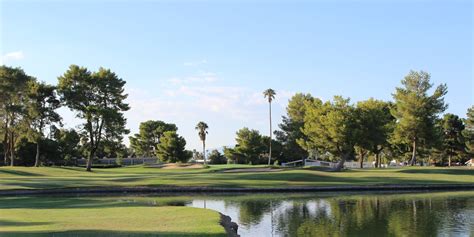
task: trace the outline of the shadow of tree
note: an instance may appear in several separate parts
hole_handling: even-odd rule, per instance
[[[180,197],[171,199],[149,198],[141,200],[134,196],[128,197],[121,197],[117,198],[116,196],[106,197],[102,195],[97,195],[93,197],[52,196],[50,197],[45,196],[39,197],[30,196],[20,197],[6,197],[0,198],[0,209],[13,209],[18,208],[41,209],[61,209],[65,208],[69,209],[78,208],[101,208],[122,207],[171,206],[184,206],[192,200],[186,197]],[[2,226],[1,221],[0,222],[0,226]]]
[[[407,169],[399,170],[398,172],[402,173],[417,174],[440,174],[459,175],[472,175],[474,180],[474,169],[458,169],[455,168],[451,169]]]
[[[31,226],[42,225],[53,224],[50,222],[22,222],[14,221],[4,220],[0,220],[0,227],[18,226]],[[4,236],[2,235],[0,234],[0,236]],[[0,232],[1,234],[1,230]]]
[[[44,175],[36,173],[26,172],[27,171],[14,170],[4,169],[0,169],[0,174],[8,174],[12,175],[27,176],[44,176]]]

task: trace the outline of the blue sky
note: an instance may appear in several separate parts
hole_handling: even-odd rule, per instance
[[[468,107],[474,104],[473,52],[473,2],[468,0],[434,1],[374,1],[123,1],[1,1],[1,33],[0,50],[3,63],[12,66],[20,66],[29,74],[49,83],[57,83],[57,77],[65,71],[70,64],[77,64],[95,70],[101,66],[111,69],[127,81],[126,89],[132,109],[126,113],[129,128],[136,133],[139,122],[152,119],[176,123],[180,134],[186,138],[189,149],[201,147],[194,125],[201,120],[209,123],[208,147],[217,147],[234,144],[235,132],[245,126],[267,134],[267,104],[262,95],[263,90],[270,87],[278,91],[273,113],[275,126],[279,122],[289,98],[296,92],[306,92],[323,99],[328,99],[335,95],[350,97],[354,102],[372,97],[391,101],[391,94],[410,69],[430,71],[434,84],[447,83],[449,91],[446,100],[449,104],[448,112],[464,116]],[[65,124],[70,127],[78,125],[72,113],[62,109]]]

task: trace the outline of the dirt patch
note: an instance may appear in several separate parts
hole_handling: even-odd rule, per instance
[[[226,173],[236,173],[253,172],[278,172],[283,170],[284,169],[280,169],[264,168],[246,168],[242,169],[229,169],[221,171],[221,172]]]
[[[234,222],[232,222],[231,218],[221,213],[220,214],[220,223],[224,228],[227,234],[227,236],[232,237],[240,237],[240,235],[238,235],[238,225]]]
[[[183,164],[172,163],[168,164],[155,164],[147,165],[146,167],[152,168],[171,169],[199,169],[205,167],[201,164],[197,164],[185,163]]]

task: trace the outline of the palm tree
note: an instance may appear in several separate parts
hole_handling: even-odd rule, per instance
[[[272,101],[275,97],[276,93],[273,89],[269,88],[263,92],[264,98],[268,98],[269,106],[269,115],[270,127],[270,131],[269,150],[269,155],[268,164],[269,166],[271,161],[272,143],[272,126],[271,107],[271,103]]]
[[[205,144],[206,136],[208,133],[207,128],[208,130],[208,125],[204,122],[200,121],[196,126],[195,129],[199,131],[198,134],[203,144],[203,153],[204,163],[206,166],[206,161]]]

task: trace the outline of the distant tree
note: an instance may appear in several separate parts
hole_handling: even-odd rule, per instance
[[[473,106],[467,110],[467,116],[465,120],[465,129],[463,133],[465,139],[466,151],[472,156],[474,156],[474,106]]]
[[[193,157],[192,155],[193,159],[194,160],[204,160],[203,153],[201,152],[199,152],[195,149],[192,150]]]
[[[203,147],[203,152],[204,164],[206,164],[206,154],[205,145],[206,137],[208,133],[207,129],[209,128],[208,125],[204,122],[200,121],[196,126],[195,129],[198,130],[198,134],[201,141],[202,141]]]
[[[270,131],[269,135],[270,139],[269,138],[269,143],[268,164],[269,165],[271,164],[272,152],[272,136],[273,132],[272,127],[271,104],[273,100],[275,97],[276,93],[273,89],[269,88],[263,92],[264,98],[267,98],[269,103],[269,125]]]
[[[80,135],[73,129],[57,129],[54,133],[54,137],[58,144],[58,150],[60,154],[62,159],[66,165],[73,165],[73,160],[79,158],[81,154],[80,153]]]
[[[5,162],[4,158],[3,160],[4,152],[4,146],[3,142],[1,143],[0,144],[0,157],[3,162]],[[0,133],[0,137],[3,137],[2,133],[4,132],[0,130],[1,131]],[[2,164],[5,165],[7,164]]]
[[[238,153],[235,149],[236,148],[224,147],[223,151],[224,153],[224,155],[229,162],[238,163],[236,164],[242,163],[246,163],[242,161],[244,160],[242,156],[242,155]]]
[[[316,149],[323,152],[329,152],[334,155],[340,157],[340,159],[334,170],[339,171],[343,168],[344,162],[348,159],[352,158],[354,154],[354,147],[358,139],[358,124],[356,118],[356,112],[354,107],[349,103],[349,99],[345,99],[339,96],[335,96],[333,101],[328,101],[322,104],[316,101],[308,105],[305,118],[305,122],[303,132],[307,137],[306,141],[299,140],[300,143],[311,149]]]
[[[411,144],[412,150],[412,156],[410,162],[411,165],[416,165],[417,146],[423,146],[430,147],[432,143],[432,137],[436,135],[435,123],[438,114],[444,111],[447,107],[444,102],[444,96],[447,92],[446,84],[442,84],[437,87],[432,95],[428,95],[428,91],[434,85],[430,83],[430,74],[422,71],[419,72],[411,71],[402,81],[403,87],[398,87],[393,95],[395,101],[395,105],[391,112],[397,121],[391,141],[395,143]]]
[[[309,94],[296,93],[289,101],[286,109],[287,115],[282,117],[282,123],[278,125],[281,131],[275,131],[276,139],[282,146],[282,157],[278,159],[281,161],[292,161],[302,159],[308,157],[308,152],[296,142],[300,139],[306,140],[302,130],[304,123],[304,118],[306,110],[305,103],[310,103],[315,99]]]
[[[32,141],[36,144],[35,167],[39,167],[40,163],[40,147],[41,143],[40,141],[44,139],[44,131],[47,127],[52,125],[61,121],[61,116],[55,111],[61,106],[58,98],[57,98],[55,90],[56,90],[55,86],[49,85],[42,82],[36,82],[32,81],[34,82],[29,83],[29,91],[28,95],[29,99],[28,108],[28,116],[29,122],[31,129],[31,135]]]
[[[127,97],[124,90],[125,81],[121,79],[113,72],[108,69],[99,68],[99,71],[92,73],[84,67],[80,67],[76,65],[71,65],[63,75],[58,78],[59,82],[58,89],[62,101],[71,109],[76,112],[76,117],[84,120],[82,127],[87,135],[86,148],[88,153],[86,170],[91,172],[92,161],[96,154],[102,140],[106,133],[109,140],[113,137],[118,137],[127,132],[125,128],[126,119],[124,117],[123,112],[127,111],[130,107],[124,101]]]
[[[391,104],[389,103],[371,98],[369,100],[358,102],[356,107],[358,126],[359,124],[358,133],[358,138],[356,143],[360,161],[361,168],[363,168],[363,160],[367,152],[372,152],[375,156],[375,167],[379,167],[380,161],[380,154],[383,150],[385,148],[389,146],[388,140],[391,133],[392,133],[395,122],[394,117],[390,114]]]
[[[104,139],[101,143],[98,150],[97,151],[97,157],[116,158],[123,158],[128,156],[129,152],[129,151],[125,145],[123,144],[122,140],[110,140]]]
[[[260,159],[265,152],[265,145],[263,144],[263,140],[261,134],[256,130],[251,130],[247,128],[242,128],[237,132],[236,143],[236,147],[234,148],[234,152],[239,158],[240,163],[248,164],[249,163],[256,164],[260,163]]]
[[[463,155],[465,152],[465,143],[464,138],[462,133],[465,127],[463,121],[456,115],[448,113],[444,115],[442,122],[441,120],[443,134],[442,138],[443,142],[443,153],[448,156],[448,166],[451,166],[453,156],[454,157]]]
[[[29,82],[37,80],[35,78],[28,75],[20,68],[14,68],[6,66],[0,66],[0,126],[2,127],[4,154],[4,164],[7,164],[7,159],[10,158],[10,165],[14,167],[15,157],[15,146],[18,141],[20,130],[24,129],[25,125],[24,120],[27,114],[26,106],[27,102],[27,91]]]
[[[29,138],[23,137],[18,140],[17,146],[17,154],[19,158],[18,165],[27,166],[34,166],[36,158],[36,149],[37,145],[36,142],[39,142],[42,150],[40,158],[45,165],[62,165],[63,163],[59,149],[57,141],[48,138],[44,138],[38,141],[32,142],[31,143]]]
[[[130,143],[131,148],[134,150],[137,155],[147,156],[151,156],[156,154],[153,154],[153,150],[159,143],[161,138],[166,131],[178,131],[177,125],[157,120],[158,121],[150,120],[145,122],[140,123],[139,129],[139,133],[138,133],[133,136],[129,137]]]
[[[285,157],[283,144],[279,141],[274,139],[271,141],[272,151],[272,158],[276,161],[280,162],[280,164],[283,160],[283,162],[287,161],[286,157]],[[264,151],[269,151],[270,137],[266,136],[262,136],[262,143],[264,147]],[[264,153],[260,155],[264,158],[266,158],[268,157],[268,153]]]
[[[209,155],[209,163],[212,164],[226,164],[227,162],[227,160],[225,156],[221,154],[218,150],[212,150],[210,154]]]
[[[187,162],[192,156],[192,152],[187,152],[185,149],[186,142],[184,138],[180,136],[174,131],[166,131],[161,138],[160,142],[157,146],[156,152],[161,161],[166,162]]]

